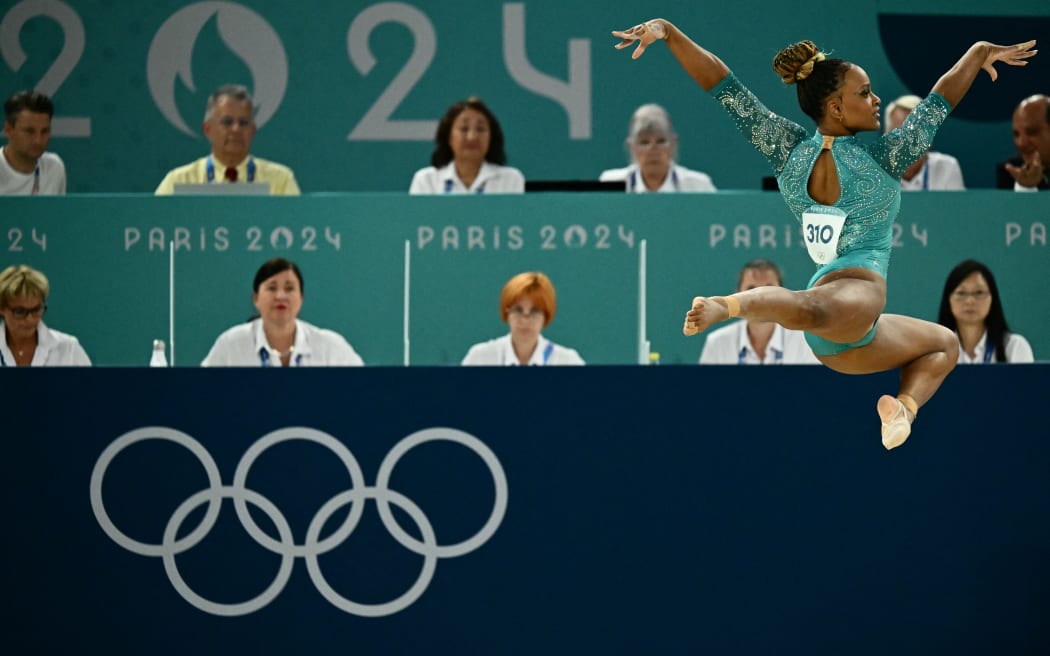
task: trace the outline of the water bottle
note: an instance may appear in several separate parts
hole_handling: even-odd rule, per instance
[[[168,365],[165,349],[165,344],[163,340],[154,340],[152,354],[149,364],[150,367],[167,367]]]

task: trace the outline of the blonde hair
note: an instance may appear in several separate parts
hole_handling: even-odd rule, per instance
[[[13,265],[0,272],[0,307],[6,307],[8,302],[16,296],[38,296],[45,301],[49,293],[49,282],[44,274],[26,265]]]
[[[535,307],[543,311],[545,315],[544,327],[548,326],[553,319],[557,308],[555,290],[549,278],[541,272],[523,272],[512,277],[503,287],[500,298],[500,315],[503,322],[508,322],[508,310],[523,298],[528,298]]]

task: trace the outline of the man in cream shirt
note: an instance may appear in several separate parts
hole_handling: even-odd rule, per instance
[[[281,164],[261,159],[250,154],[251,143],[256,131],[253,101],[246,88],[240,85],[225,85],[216,90],[208,99],[202,129],[211,144],[211,154],[169,172],[157,187],[155,195],[171,195],[176,184],[267,183],[272,195],[300,195],[300,190],[291,169]]]

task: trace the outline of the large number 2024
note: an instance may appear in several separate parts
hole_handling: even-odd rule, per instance
[[[377,63],[368,46],[370,33],[380,25],[389,22],[402,24],[412,33],[415,45],[409,59],[380,96],[348,135],[348,140],[430,140],[436,130],[437,120],[397,121],[391,119],[398,106],[427,71],[436,53],[436,32],[430,19],[416,8],[403,3],[387,2],[368,7],[355,18],[347,34],[347,46],[350,59],[359,72],[367,76]],[[523,3],[509,3],[503,6],[504,40],[504,58],[512,78],[523,87],[562,105],[568,114],[570,139],[588,139],[591,135],[591,118],[590,43],[588,39],[569,39],[569,79],[564,82],[538,71],[528,62],[525,50],[525,16]],[[85,28],[77,12],[61,0],[23,0],[8,11],[0,22],[0,54],[11,69],[17,72],[27,59],[18,41],[24,24],[35,17],[46,17],[56,22],[63,31],[64,45],[50,67],[34,88],[53,97],[79,62],[85,48]],[[90,117],[59,117],[52,120],[52,137],[91,137]]]

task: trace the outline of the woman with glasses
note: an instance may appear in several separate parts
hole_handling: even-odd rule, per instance
[[[598,178],[602,181],[623,181],[627,192],[641,193],[650,192],[712,192],[716,190],[711,178],[705,173],[688,169],[676,163],[678,152],[678,137],[673,128],[670,116],[662,106],[651,103],[640,106],[633,114],[629,126],[628,136],[625,142],[631,162],[628,167],[603,171]]]
[[[201,366],[269,367],[332,366],[361,366],[365,363],[343,336],[333,331],[317,327],[298,318],[304,299],[304,284],[301,272],[295,263],[283,258],[274,258],[264,263],[256,272],[253,283],[252,301],[257,313],[252,319],[227,330],[219,336]]]
[[[782,82],[794,86],[800,108],[815,122],[812,130],[770,111],[721,60],[665,19],[654,19],[611,35],[620,39],[618,50],[637,44],[632,58],[640,57],[650,45],[662,41],[688,75],[723,107],[742,134],[767,160],[776,175],[782,198],[800,222],[810,258],[819,266],[804,291],[762,287],[726,296],[695,297],[685,317],[684,334],[691,335],[734,317],[772,321],[790,329],[803,330],[814,353],[827,367],[845,374],[865,374],[900,368],[898,395],[882,394],[876,403],[884,447],[892,450],[906,441],[919,408],[929,401],[956,364],[958,347],[955,336],[941,326],[904,315],[882,314],[887,302],[886,278],[892,243],[892,227],[901,203],[901,180],[904,170],[924,153],[952,109],[961,101],[982,69],[994,80],[999,75],[994,65],[1024,66],[1035,53],[1035,40],[1005,47],[984,41],[974,43],[937,82],[900,128],[861,144],[857,134],[880,131],[880,101],[866,72],[855,63],[829,56],[808,39],[779,50],[771,66]]]
[[[0,367],[29,366],[91,366],[90,359],[76,337],[48,328],[42,320],[47,308],[46,301],[50,290],[48,280],[44,274],[26,265],[9,266],[0,275]]]
[[[504,285],[500,298],[500,319],[509,325],[509,334],[499,338],[473,345],[463,360],[461,365],[518,366],[573,365],[584,365],[584,361],[576,350],[556,344],[545,338],[541,332],[553,319],[557,308],[555,289],[547,276],[539,272],[524,272],[514,276]]]
[[[954,331],[960,343],[958,362],[962,364],[985,364],[997,362],[1020,363],[1032,363],[1034,359],[1032,348],[1024,337],[1009,330],[995,278],[990,269],[979,261],[968,259],[957,265],[948,275],[942,295],[937,322]]]

